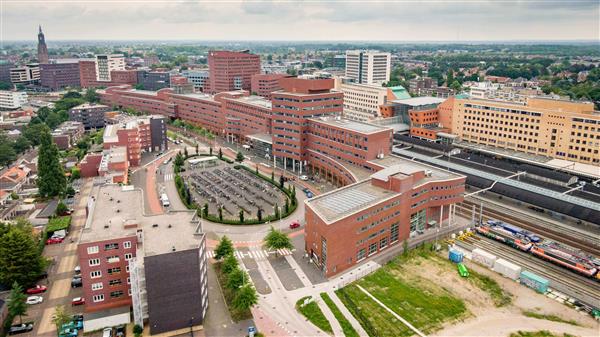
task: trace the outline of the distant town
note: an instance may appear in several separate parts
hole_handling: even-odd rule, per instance
[[[593,336],[598,334],[600,315],[600,54],[597,43],[465,43],[235,42],[152,42],[54,43],[39,25],[36,42],[5,42],[0,54],[0,314],[5,334],[28,336],[454,336]]]

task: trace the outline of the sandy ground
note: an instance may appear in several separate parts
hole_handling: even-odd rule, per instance
[[[430,280],[443,287],[458,297],[464,300],[470,313],[462,322],[447,322],[444,328],[430,336],[507,336],[516,331],[531,331],[546,330],[557,333],[567,333],[577,336],[600,336],[600,324],[588,315],[580,313],[569,307],[527,288],[484,267],[465,261],[466,267],[493,278],[502,287],[513,296],[511,304],[499,308],[495,306],[490,296],[479,288],[460,278],[455,270],[449,265],[431,260],[425,260],[418,264],[412,264],[405,267],[410,274]],[[577,322],[579,326],[537,319],[524,316],[522,311],[533,311],[541,314],[554,315],[566,320],[572,320]]]

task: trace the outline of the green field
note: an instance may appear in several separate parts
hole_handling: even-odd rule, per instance
[[[434,259],[438,262],[443,263],[435,254],[421,249],[398,258],[370,275],[338,291],[339,297],[371,336],[410,336],[414,334],[411,330],[362,292],[356,285],[360,285],[396,313],[405,319],[418,329],[425,333],[429,333],[442,327],[444,322],[462,319],[469,314],[465,304],[462,300],[454,296],[450,292],[429,280],[408,273],[403,266],[410,263],[419,264],[422,259]]]
[[[307,296],[300,299],[296,302],[296,309],[312,323],[319,328],[324,331],[328,333],[332,334],[333,332],[332,328],[329,322],[321,310],[318,305],[314,300],[307,304],[303,305],[305,300],[312,296]]]
[[[360,337],[351,324],[342,313],[336,305],[331,299],[327,293],[321,293],[320,295],[323,300],[332,312],[339,323],[344,333],[345,337]]]

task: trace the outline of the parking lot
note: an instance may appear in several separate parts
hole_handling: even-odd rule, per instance
[[[286,196],[278,188],[247,171],[242,169],[235,169],[232,165],[219,161],[214,166],[193,168],[186,162],[186,171],[181,174],[187,183],[192,194],[192,200],[200,206],[209,205],[209,214],[218,216],[218,208],[222,207],[223,219],[230,219],[235,220],[239,219],[239,212],[243,209],[245,219],[256,218],[258,209],[262,210],[263,217],[274,213],[276,204],[283,212]]]

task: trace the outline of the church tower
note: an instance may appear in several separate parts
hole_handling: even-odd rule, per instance
[[[45,39],[44,35],[42,31],[41,24],[39,27],[37,52],[38,56],[38,62],[41,64],[47,64],[49,61],[47,46],[46,47]]]

